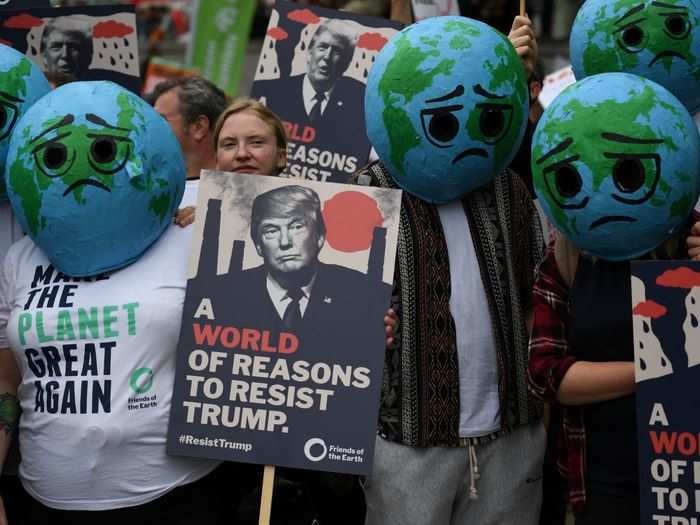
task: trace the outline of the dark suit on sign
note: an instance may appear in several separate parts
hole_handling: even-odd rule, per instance
[[[329,97],[328,102],[317,123],[311,123],[304,104],[303,87],[305,74],[284,79],[256,82],[253,88],[253,96],[257,98],[265,98],[266,105],[281,117],[283,121],[299,125],[300,129],[307,125],[316,129],[316,144],[320,146],[325,144],[340,146],[356,140],[360,137],[367,143],[364,115],[364,84],[348,77],[342,77],[336,81]]]
[[[362,303],[367,299],[366,291],[369,285],[367,276],[360,272],[340,266],[318,263],[317,273],[299,326],[293,330],[286,328],[267,290],[267,271],[264,265],[247,270],[242,273],[236,293],[245,307],[238,309],[235,322],[241,327],[269,330],[274,333],[285,332],[294,332],[300,339],[300,354],[303,350],[305,358],[314,361],[328,361],[332,357],[340,357],[344,351],[351,351],[355,340],[368,332],[381,334],[383,329],[382,317],[374,314],[370,320],[367,305]]]

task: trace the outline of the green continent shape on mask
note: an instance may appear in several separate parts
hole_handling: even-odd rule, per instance
[[[170,192],[165,192],[159,194],[152,197],[149,203],[149,209],[159,216],[162,221],[167,215],[170,205],[171,200],[171,196]]]
[[[26,80],[31,72],[32,64],[27,58],[22,58],[19,63],[5,72],[0,73],[2,76],[2,91],[18,98],[24,99],[26,96],[28,88]]]
[[[168,187],[167,181],[162,178],[156,178],[152,172],[145,168],[142,159],[132,150],[127,166],[131,186],[140,191],[154,192],[156,183],[161,188]],[[132,101],[131,96],[125,93],[120,93],[117,98],[117,103],[120,108],[117,124],[121,127],[138,129],[142,136],[146,136],[146,122],[143,114]],[[176,192],[172,191],[158,194],[152,197],[149,203],[149,210],[153,211],[162,221],[168,219],[167,215],[170,208],[170,204],[175,198]],[[160,167],[159,163],[153,162],[150,167]]]
[[[588,76],[599,73],[614,71],[627,71],[632,69],[640,63],[636,54],[624,52],[618,45],[615,39],[615,31],[620,28],[614,24],[615,18],[607,14],[608,5],[601,5],[595,16],[596,21],[593,26],[588,32],[588,40],[589,44],[584,48],[583,61],[585,71]],[[615,7],[631,4],[630,8],[635,6],[630,0],[625,0],[616,3]],[[596,37],[606,43],[605,47],[601,48],[598,43],[592,43]]]
[[[49,187],[52,180],[35,172],[30,166],[33,166],[32,153],[33,145],[30,145],[30,128],[26,127],[22,132],[23,146],[18,149],[17,155],[12,165],[8,167],[9,171],[9,185],[20,201],[20,205],[31,233],[36,236],[45,226],[45,218],[40,215],[44,191]],[[62,118],[56,118],[47,123],[47,127],[57,124]]]
[[[517,130],[520,130],[525,117],[522,108],[528,97],[524,72],[519,59],[510,45],[505,41],[495,45],[494,52],[498,60],[495,63],[489,60],[485,61],[484,65],[490,74],[491,78],[488,88],[491,92],[498,93],[508,92],[512,94],[504,102],[509,102],[512,106],[512,120],[508,129],[504,134],[504,138],[498,141],[495,145],[493,159],[493,165],[500,164],[512,151],[514,147],[513,141],[517,138]],[[471,139],[477,141],[483,141],[484,137],[480,127],[480,119],[481,111],[477,109],[470,114],[466,124],[466,129]]]
[[[22,58],[20,62],[5,72],[0,73],[2,76],[2,91],[8,94],[23,100],[26,98],[28,88],[26,79],[31,72],[32,64],[28,59]],[[5,196],[4,179],[0,174],[0,197]],[[8,133],[3,141],[9,142],[12,133]]]
[[[379,83],[379,91],[384,103],[383,117],[384,125],[389,137],[392,164],[405,175],[403,164],[407,152],[420,144],[421,140],[419,135],[412,125],[410,117],[401,106],[409,103],[415,96],[432,86],[435,78],[439,75],[450,75],[455,63],[452,59],[442,59],[436,67],[429,71],[421,71],[420,67],[428,58],[441,55],[438,50],[424,51],[411,45],[407,37],[403,34],[397,42],[395,54],[389,61]]]
[[[480,36],[481,32],[478,27],[466,22],[458,20],[451,20],[445,24],[445,32],[449,33],[457,31],[460,33],[451,37],[449,43],[449,48],[456,50],[463,51],[470,48],[472,44],[471,38]]]
[[[601,128],[601,115],[616,115],[619,119],[619,101],[611,100],[602,101],[590,106],[579,100],[570,100],[558,113],[572,116],[568,119],[554,118],[548,120],[541,132],[545,135],[547,144],[550,148],[568,138],[573,138],[573,144],[563,152],[556,155],[537,169],[541,170],[553,163],[574,155],[580,155],[579,162],[586,165],[593,175],[593,191],[597,192],[606,178],[610,177],[615,160],[604,158],[604,151],[610,149],[610,144],[605,141],[577,140],[581,133],[581,123],[598,123],[594,129],[588,130],[590,137],[596,131],[613,133],[617,132],[614,123],[610,123],[610,129]],[[615,144],[614,153],[635,153],[640,154],[657,153],[660,146],[664,146],[674,153],[680,149],[669,136],[660,137],[649,124],[638,123],[639,116],[645,117],[646,121],[651,123],[651,111],[656,107],[662,107],[680,117],[678,109],[658,99],[651,87],[645,86],[641,93],[635,93],[634,103],[624,103],[629,106],[628,115],[635,115],[637,120],[625,119],[623,134],[635,137],[651,139],[663,139],[663,144],[641,145]],[[532,179],[540,194],[544,196],[557,223],[568,235],[573,233],[573,224],[568,222],[566,213],[556,203],[553,196],[549,192],[544,181],[544,175],[540,175]],[[657,188],[657,195],[648,202],[653,206],[666,206],[665,195],[673,189],[664,179],[660,179]],[[533,160],[541,158],[546,152],[543,148],[542,141],[538,141],[532,153]],[[681,211],[682,203],[670,207],[670,216],[675,216]],[[646,183],[647,188],[651,183],[652,177]]]

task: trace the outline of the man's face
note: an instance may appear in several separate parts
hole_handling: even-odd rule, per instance
[[[323,236],[318,234],[316,223],[301,214],[288,217],[267,217],[261,222],[256,247],[258,254],[263,257],[266,267],[271,274],[289,274],[306,269],[316,262],[318,254],[325,240]]]
[[[180,111],[180,106],[177,89],[172,89],[159,96],[154,105],[154,109],[169,123],[183,151],[186,152],[189,150],[189,137],[183,117]]]
[[[46,63],[48,74],[59,74],[76,78],[80,77],[82,64],[87,58],[80,55],[85,51],[85,37],[74,31],[68,32],[58,29],[54,29],[47,38],[44,56]]]
[[[310,48],[307,61],[307,74],[313,86],[318,89],[327,89],[342,75],[344,66],[346,66],[346,55],[348,51],[343,42],[339,37],[329,32],[324,32],[315,39],[313,47]]]

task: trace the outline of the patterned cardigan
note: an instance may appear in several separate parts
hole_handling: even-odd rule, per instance
[[[447,247],[438,211],[435,206],[404,192],[400,217],[399,240],[392,305],[398,314],[400,325],[394,346],[386,352],[378,433],[384,438],[411,446],[464,446],[492,439],[538,417],[539,407],[527,388],[528,341],[526,316],[530,306],[535,267],[543,254],[543,243],[538,216],[526,188],[515,173],[505,171],[489,185],[467,195],[462,201],[471,231],[493,326],[498,365],[501,414],[501,430],[493,435],[477,439],[460,439],[458,432],[459,418],[459,377],[455,325],[449,309],[451,283]],[[376,161],[354,175],[352,181],[357,184],[396,188],[385,167]]]

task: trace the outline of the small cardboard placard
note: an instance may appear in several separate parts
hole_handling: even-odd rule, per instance
[[[364,95],[368,74],[376,56],[384,45],[402,26],[389,20],[355,15],[345,12],[296,4],[280,0],[273,9],[257,67],[250,96],[261,100],[283,120],[289,136],[288,164],[281,176],[329,182],[344,182],[367,162],[370,150],[365,124]],[[327,60],[327,49],[333,49],[334,58]],[[319,29],[323,37],[313,38]],[[314,105],[320,104],[319,110],[314,111]],[[343,37],[328,36],[341,33]]]
[[[10,46],[29,57],[46,75],[50,82],[59,83],[76,80],[108,80],[119,84],[139,95],[141,86],[136,19],[134,6],[123,5],[25,9],[23,4],[22,9],[0,11],[0,43]]]
[[[396,190],[292,180],[284,178],[204,171],[200,184],[192,256],[178,354],[167,447],[171,454],[357,474],[371,473],[385,345],[383,318],[389,305],[396,253],[401,192]]]
[[[700,333],[700,263],[688,261],[632,262],[632,298],[635,363],[640,489],[641,525],[690,525],[696,522],[700,509],[700,419],[697,414],[700,403]]]

